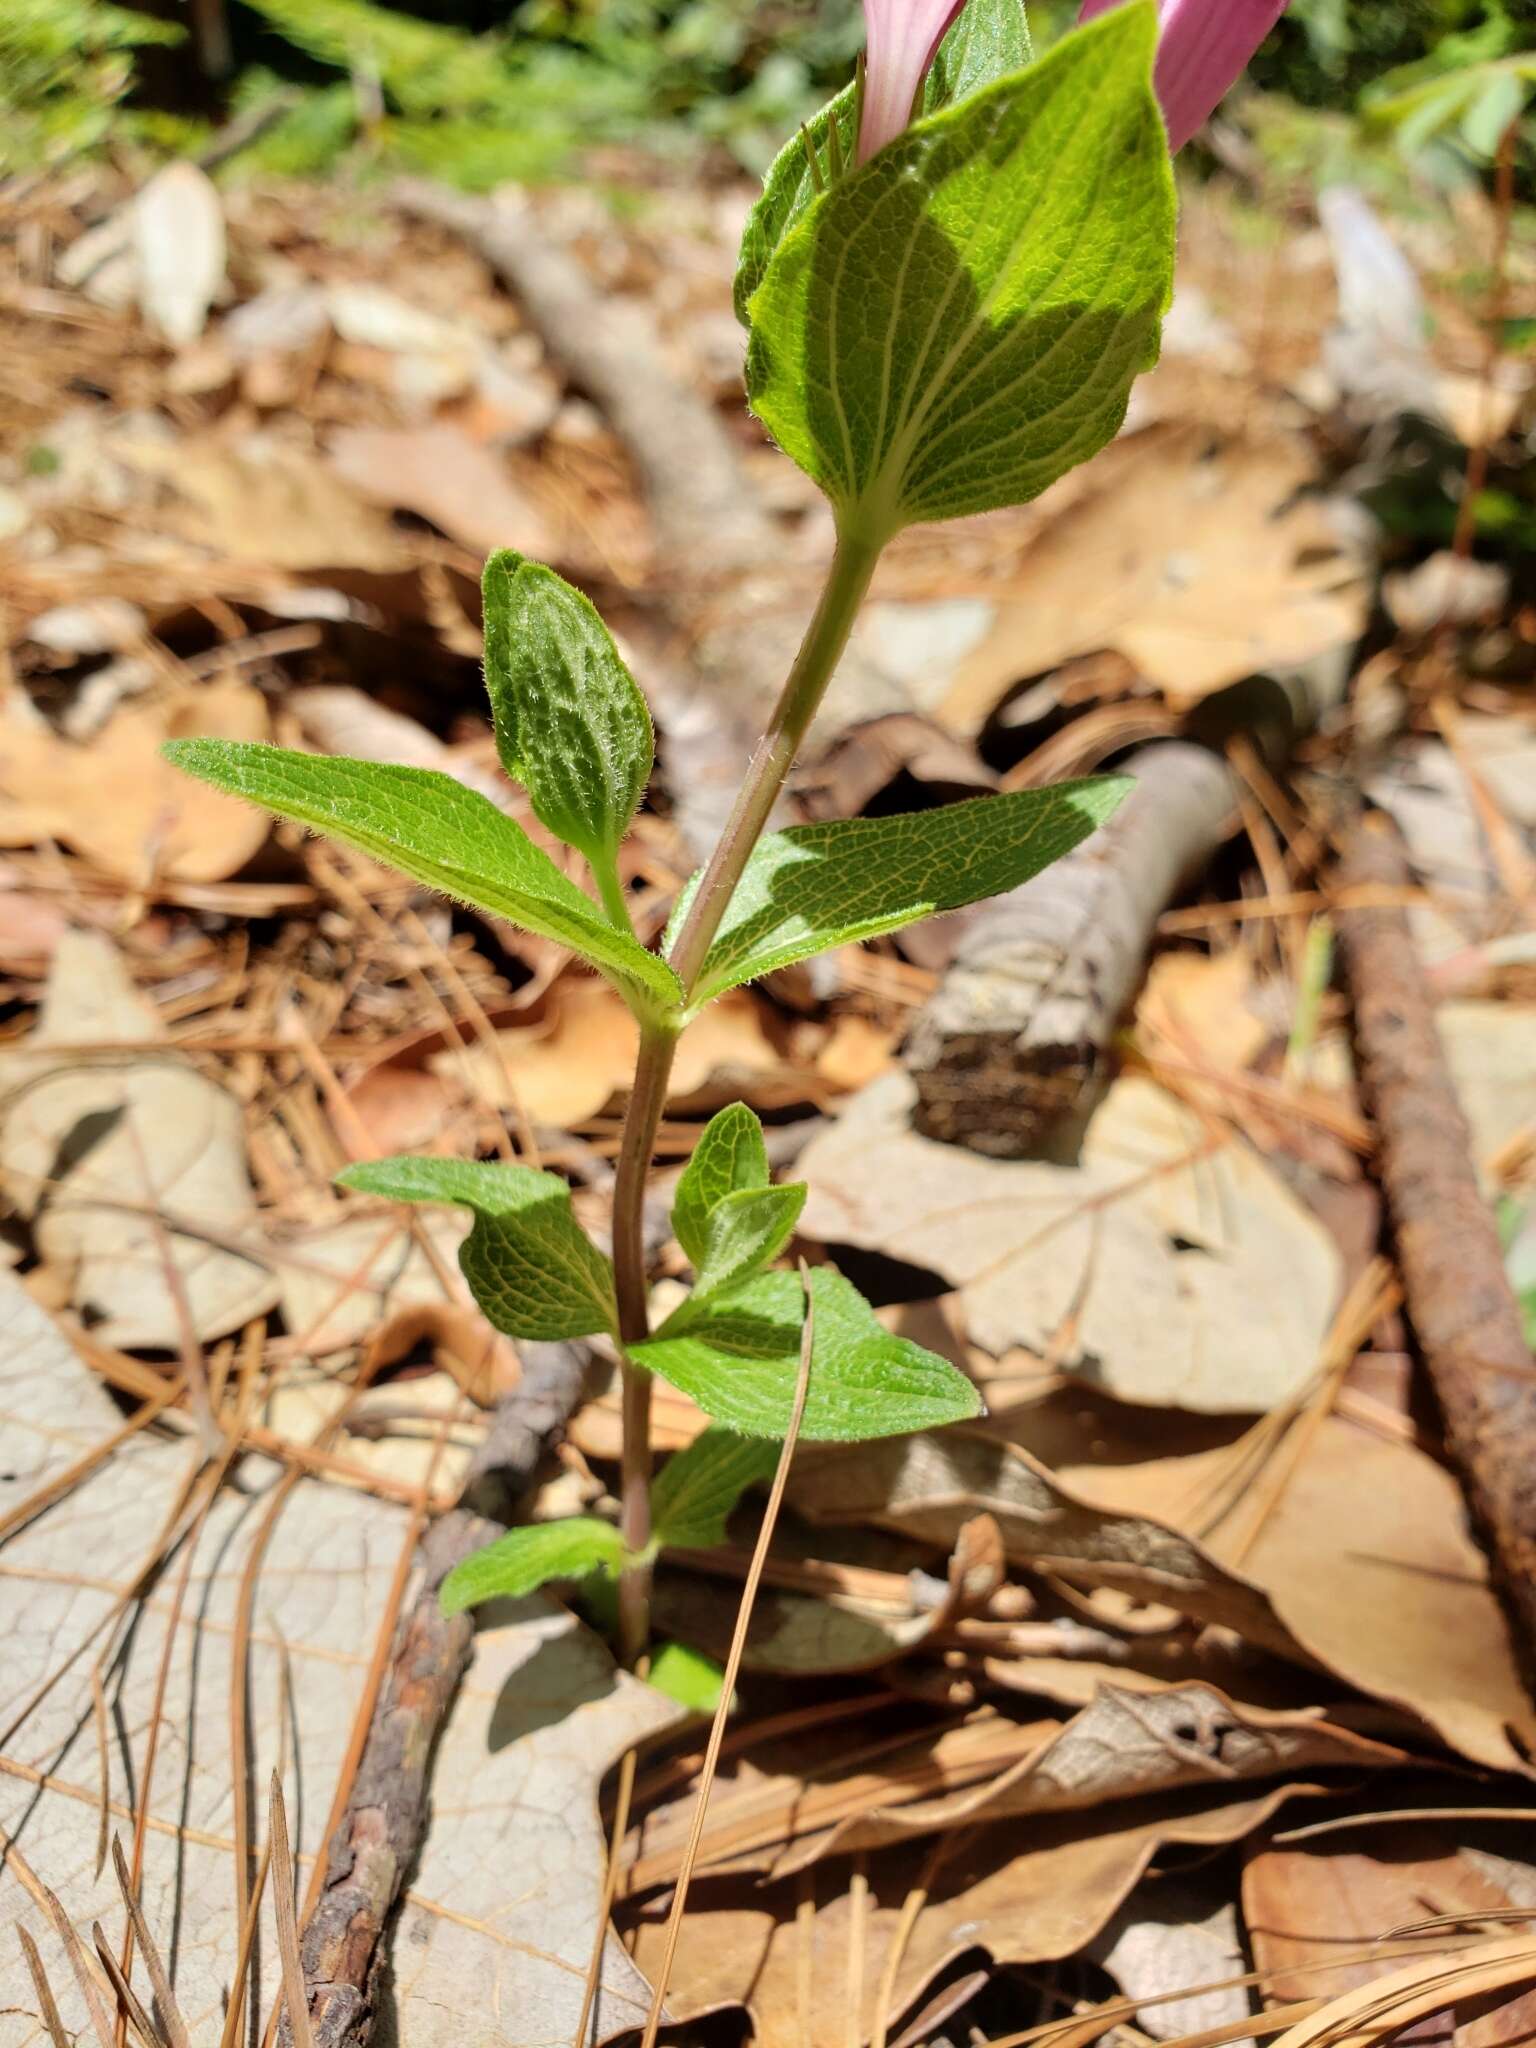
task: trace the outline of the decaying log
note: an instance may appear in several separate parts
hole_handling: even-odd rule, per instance
[[[1454,1090],[1404,909],[1348,906],[1338,914],[1339,939],[1351,993],[1362,1088],[1377,1128],[1379,1172],[1392,1225],[1409,1317],[1443,1416],[1446,1435],[1510,1617],[1528,1682],[1536,1682],[1536,1368],[1501,1253],[1494,1217],[1477,1184],[1469,1129]],[[1412,881],[1401,841],[1387,820],[1373,813],[1356,828],[1338,877],[1343,891],[1402,892]]]
[[[443,1580],[458,1562],[498,1534],[531,1479],[541,1456],[580,1400],[588,1356],[584,1346],[531,1343],[523,1348],[524,1374],[518,1386],[498,1404],[455,1508],[435,1521],[420,1545],[421,1580],[400,1621],[349,1801],[330,1843],[325,1884],[302,1933],[301,1954],[317,2048],[366,2048],[377,2020],[375,1994],[385,1932],[426,1829],[428,1776],[434,1744],[469,1658],[473,1628],[469,1616],[442,1617],[436,1596]]]
[[[1026,1157],[1091,1083],[1141,979],[1158,917],[1174,895],[1204,869],[1227,831],[1237,803],[1231,772],[1219,756],[1190,742],[1170,741],[1143,748],[1123,765],[1137,784],[1109,825],[1035,879],[986,907],[966,930],[944,980],[914,1024],[904,1056],[918,1088],[917,1126],[927,1135],[999,1157]]]

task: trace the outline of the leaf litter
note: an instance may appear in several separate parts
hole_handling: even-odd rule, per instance
[[[163,736],[266,737],[441,769],[527,822],[483,724],[474,579],[488,545],[528,546],[589,587],[644,673],[719,628],[703,595],[663,658],[647,615],[670,591],[619,435],[568,390],[558,349],[464,242],[369,199],[387,239],[335,235],[332,197],[174,183],[139,195],[111,171],[33,190],[4,310],[18,375],[2,403],[21,461],[0,474],[0,581],[12,639],[0,728],[7,1024],[0,1143],[8,1217],[1,1574],[10,1640],[0,1772],[11,1851],[81,1929],[124,1926],[102,1815],[144,1867],[138,1901],[192,2038],[222,2022],[265,1834],[252,1788],[283,1772],[303,1908],[422,1521],[447,1499],[519,1361],[479,1332],[453,1287],[457,1225],[354,1212],[328,1185],[345,1164],[421,1143],[450,1157],[524,1157],[594,1190],[611,1174],[629,1069],[627,1012],[561,954],[158,768]],[[1244,2025],[1356,1984],[1408,2018],[1531,1974],[1518,1940],[1404,1962],[1392,1930],[1438,1913],[1472,1929],[1536,1905],[1522,1827],[1461,1816],[1528,1807],[1533,1712],[1459,1490],[1403,1365],[1408,1341],[1388,1286],[1362,1286],[1371,1123],[1353,1091],[1341,999],[1303,973],[1349,737],[1335,729],[1293,778],[1252,781],[1240,833],[1166,925],[1111,1084],[1074,1144],[1015,1164],[930,1145],[908,1127],[900,1038],[948,963],[951,921],[788,970],[710,1013],[663,1123],[664,1176],[718,1103],[745,1094],[812,1185],[803,1250],[885,1274],[886,1321],[950,1351],[989,1400],[985,1424],[903,1444],[801,1452],[772,1553],[668,1992],[674,2014],[744,2009],[759,2042],[846,2044],[1065,2012],[1107,2032],[1118,1986],[1155,2038]],[[817,734],[801,816],[840,775],[875,812],[1099,767],[1120,743],[1217,713],[1251,677],[1349,657],[1379,570],[1321,442],[1320,324],[1303,289],[1318,251],[1261,252],[1223,210],[1220,182],[1191,199],[1176,330],[1106,464],[1027,511],[905,539],[865,624],[884,719]],[[603,1897],[605,1774],[644,1742],[595,2037],[642,2022],[700,1759],[676,1708],[614,1672],[593,1630],[540,1599],[484,1627],[432,1773],[432,1823],[390,1946],[396,2029],[409,2042],[570,2039]],[[1520,1217],[1536,1207],[1530,1032],[1527,634],[1492,586],[1459,619],[1462,702],[1419,717],[1415,611],[1354,684],[1406,764],[1371,785],[1408,832],[1421,891],[1414,910],[1488,1194]],[[673,190],[654,216],[577,227],[577,259],[622,264],[674,357],[731,402],[706,343],[730,270],[717,209]],[[748,1502],[709,1569],[680,1556],[662,1583],[680,1635],[722,1643],[758,1512]],[[616,1436],[604,1394],[579,1415],[530,1512],[607,1511]],[[626,874],[639,927],[654,934],[692,863],[673,814],[663,771]],[[797,619],[820,538],[799,494],[779,491],[789,588],[749,595],[767,618]],[[90,2022],[53,1921],[24,1882],[7,1888],[71,2031]],[[1278,1843],[1289,1822],[1402,1809],[1414,1825]],[[281,1974],[267,1884],[250,1987],[264,2026]],[[1516,2038],[1521,2002],[1458,2026],[1472,2048]],[[1369,2004],[1289,2039],[1373,2038]],[[656,1441],[685,1444],[703,1419],[669,1391]],[[195,236],[199,261],[166,271],[165,236]],[[91,216],[117,225],[55,273]],[[0,2038],[38,2039],[42,1998]],[[1429,365],[1452,398],[1467,361]],[[890,716],[925,732],[890,754]]]

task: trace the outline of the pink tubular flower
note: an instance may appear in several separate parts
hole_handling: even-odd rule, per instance
[[[1158,0],[1161,29],[1155,80],[1173,151],[1177,152],[1199,130],[1244,69],[1286,8],[1287,0]],[[1079,18],[1082,22],[1101,14],[1120,0],[1084,0]]]
[[[914,99],[945,34],[966,0],[864,0],[867,34],[863,97],[857,158],[861,164],[905,130],[910,120]]]

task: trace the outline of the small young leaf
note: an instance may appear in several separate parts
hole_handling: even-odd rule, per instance
[[[652,1509],[655,1538],[662,1548],[710,1549],[725,1542],[727,1521],[742,1493],[751,1485],[771,1478],[777,1464],[778,1445],[759,1437],[747,1437],[714,1425],[668,1460],[652,1488]]]
[[[1067,853],[1108,819],[1132,785],[1126,777],[1101,777],[968,800],[926,812],[820,823],[768,834],[758,842],[706,959],[693,998],[696,1007],[737,985],[831,947],[861,941],[1016,887]],[[690,883],[673,914],[674,931],[686,914],[695,885]]]
[[[749,325],[748,305],[762,282],[775,251],[821,191],[832,182],[838,165],[851,166],[855,159],[858,125],[856,86],[852,82],[817,112],[782,148],[767,173],[762,194],[750,210],[743,231],[733,289],[735,314],[742,325]],[[835,123],[836,142],[830,138]]]
[[[740,1190],[724,1198],[712,1210],[706,1225],[705,1255],[696,1267],[694,1290],[687,1307],[689,1321],[694,1320],[707,1302],[768,1264],[781,1252],[795,1229],[806,1197],[806,1183],[792,1183],[765,1188]]]
[[[807,1440],[854,1442],[930,1428],[977,1416],[981,1405],[974,1386],[948,1361],[884,1330],[857,1289],[835,1271],[822,1266],[811,1273],[814,1326],[812,1364],[801,1434]],[[670,1318],[654,1339],[631,1348],[635,1361],[676,1385],[716,1420],[745,1435],[781,1438],[789,1424],[798,1369],[804,1293],[798,1274],[771,1271],[712,1301],[708,1313],[683,1334],[674,1335]]]
[[[354,1165],[336,1176],[341,1185],[399,1202],[452,1204],[473,1210],[476,1220],[459,1253],[460,1266],[480,1309],[496,1328],[517,1337],[554,1341],[617,1331],[612,1264],[591,1242],[574,1217],[569,1186],[554,1174],[494,1163],[402,1156]]]
[[[679,1180],[670,1217],[679,1244],[696,1269],[704,1263],[708,1249],[706,1231],[708,1218],[716,1205],[732,1193],[769,1187],[772,1176],[760,1122],[746,1104],[737,1102],[718,1112],[704,1129]]]
[[[753,408],[783,448],[830,497],[844,531],[877,541],[914,522],[958,517],[1025,502],[1107,443],[1122,425],[1132,381],[1154,362],[1172,279],[1174,191],[1166,137],[1151,84],[1158,25],[1151,0],[1130,0],[1069,34],[1041,61],[916,122],[859,169],[811,200],[776,246],[749,306],[748,389]]]
[[[572,949],[610,979],[634,1006],[653,1017],[677,1008],[681,993],[675,974],[629,934],[617,929],[516,823],[481,796],[441,772],[297,753],[262,744],[198,738],[169,742],[163,750],[169,760],[208,783],[352,845],[414,879]]]
[[[1034,46],[1028,23],[1026,0],[967,0],[941,43],[924,85],[923,112],[928,115],[955,103],[971,93],[1023,69],[1034,61]]]
[[[621,1532],[608,1523],[582,1516],[554,1522],[517,1527],[463,1561],[446,1576],[438,1593],[441,1612],[450,1617],[494,1598],[522,1598],[552,1580],[580,1579],[599,1569],[616,1573],[622,1558]]]
[[[536,814],[548,830],[583,853],[595,870],[610,866],[642,796],[652,768],[655,741],[647,704],[593,605],[552,571],[504,549],[487,559],[483,579],[486,678],[500,756],[508,772],[527,788]]]
[[[652,1659],[646,1682],[695,1714],[713,1716],[718,1710],[724,1678],[724,1667],[703,1652],[676,1642],[666,1642],[659,1647]]]

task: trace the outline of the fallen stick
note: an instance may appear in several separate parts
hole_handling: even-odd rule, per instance
[[[1362,1089],[1377,1126],[1379,1171],[1393,1230],[1409,1316],[1444,1420],[1447,1442],[1488,1551],[1528,1682],[1536,1681],[1536,1369],[1500,1249],[1494,1217],[1477,1183],[1469,1130],[1452,1084],[1404,909],[1348,906],[1350,892],[1404,891],[1412,881],[1401,841],[1387,821],[1375,813],[1356,826],[1338,876],[1346,897],[1336,919],[1353,1004]]]
[[[302,1932],[301,1959],[316,2048],[366,2048],[378,2019],[376,1992],[383,1938],[425,1833],[428,1779],[433,1749],[470,1654],[473,1629],[468,1614],[445,1619],[438,1606],[438,1588],[455,1564],[501,1532],[543,1453],[581,1398],[588,1355],[582,1346],[531,1343],[523,1348],[524,1374],[517,1388],[497,1405],[455,1508],[434,1522],[420,1544],[421,1579],[412,1602],[401,1618],[348,1803],[332,1836],[323,1888]],[[291,2039],[284,2020],[279,2039]]]
[[[406,212],[454,230],[475,246],[513,292],[552,356],[601,409],[635,461],[661,548],[684,574],[738,569],[760,558],[772,543],[773,531],[738,459],[734,444],[711,405],[681,383],[661,356],[655,334],[639,308],[601,297],[574,260],[547,240],[525,202],[515,196],[484,200],[421,181],[404,181],[394,189],[396,201]]]
[[[1137,784],[1109,825],[1032,881],[989,905],[968,926],[942,983],[914,1023],[903,1057],[918,1087],[917,1127],[926,1135],[999,1157],[1029,1156],[1050,1127],[1081,1102],[1139,985],[1160,914],[1175,895],[1205,868],[1230,826],[1237,800],[1233,775],[1219,755],[1191,743],[1174,740],[1141,748],[1123,766]]]

